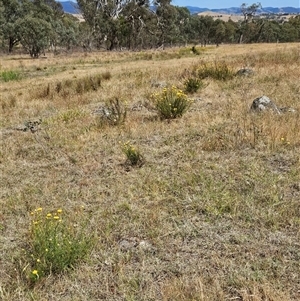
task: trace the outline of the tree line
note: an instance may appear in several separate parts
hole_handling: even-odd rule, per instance
[[[55,52],[63,50],[70,51],[81,47],[88,52],[95,49],[118,50],[122,49],[137,50],[170,46],[192,44],[205,46],[209,44],[234,43],[285,42],[300,42],[300,15],[294,16],[284,22],[259,18],[255,18],[256,11],[261,7],[260,2],[249,6],[243,3],[241,7],[241,14],[245,17],[237,23],[230,19],[225,21],[208,16],[191,15],[187,8],[172,5],[170,0],[156,0],[152,1],[146,0],[76,0],[84,20],[82,22],[72,15],[64,13],[61,3],[51,0],[0,0],[0,46],[3,51],[11,53],[17,48],[23,47],[34,59],[46,51],[51,51]]]

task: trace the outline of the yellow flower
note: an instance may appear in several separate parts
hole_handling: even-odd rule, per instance
[[[47,218],[52,217],[52,214],[50,213],[48,213],[46,217],[49,217]]]
[[[59,219],[59,216],[54,216],[53,218],[57,220]]]
[[[58,209],[57,212],[58,213],[62,213],[62,209]]]
[[[40,207],[35,210],[38,212],[42,211],[42,208]]]
[[[41,262],[40,259],[37,259],[37,262],[40,263]]]
[[[32,274],[38,277],[39,275],[38,274],[38,270],[34,270],[33,269]]]

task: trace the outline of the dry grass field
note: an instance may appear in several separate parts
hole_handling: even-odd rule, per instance
[[[244,16],[239,14],[226,14],[218,13],[211,11],[205,11],[197,14],[200,16],[209,16],[213,17],[214,20],[219,19],[225,22],[228,22],[229,18],[230,19],[234,22],[244,21]],[[288,20],[292,17],[293,17],[297,16],[292,14],[290,15],[278,15],[274,18],[277,20]],[[261,18],[266,18],[266,16],[261,16]]]
[[[1,119],[0,124],[1,143],[0,156],[1,175],[0,192],[0,299],[4,301],[42,300],[79,301],[91,300],[164,301],[258,300],[287,301],[300,299],[300,54],[300,44],[254,44],[199,48],[200,55],[194,55],[189,49],[177,48],[161,51],[80,53],[32,60],[25,56],[2,56],[0,70]],[[223,81],[206,78],[202,89],[187,96],[194,101],[183,117],[170,120],[160,120],[148,100],[151,94],[161,92],[163,83],[184,89],[184,79],[206,62],[223,62],[235,71],[243,67],[252,68],[255,73],[249,77],[236,77]],[[81,232],[80,239],[91,238],[92,246],[86,254],[60,272],[55,272],[54,265],[62,259],[61,252],[46,263],[31,253],[36,243],[32,230],[36,226],[33,216],[41,212],[42,217],[51,212],[58,220],[57,210],[72,233]],[[112,99],[117,99],[127,107],[126,121],[116,125],[104,122],[99,112]],[[269,96],[279,107],[293,107],[296,111],[277,115],[273,112],[253,113],[249,109],[254,99],[263,95]],[[143,155],[143,164],[132,166],[127,162],[121,146],[128,141]],[[92,90],[81,85],[91,79]],[[41,275],[40,264],[51,272]],[[58,242],[57,251],[63,252]],[[93,87],[97,80],[100,87]]]
[[[228,22],[229,18],[230,19],[234,22],[242,21],[245,18],[241,15],[231,14],[226,14],[218,13],[211,11],[205,11],[197,14],[200,16],[210,16],[214,18],[214,20],[219,19],[225,21],[223,22]]]

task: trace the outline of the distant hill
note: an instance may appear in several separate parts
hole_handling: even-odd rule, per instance
[[[198,14],[206,11],[210,11],[219,14],[233,14],[240,15],[241,11],[239,7],[223,8],[219,9],[215,9],[201,8],[197,7],[187,6],[188,10],[193,14]],[[300,12],[300,8],[290,7],[284,7],[280,8],[274,7],[263,7],[262,9],[258,9],[257,13],[260,14],[264,14],[268,13],[273,14],[278,14],[282,13],[291,14],[299,14]]]
[[[206,11],[210,11],[219,14],[240,15],[241,11],[239,7],[236,7],[217,9],[202,8],[191,6],[186,6],[188,10],[189,10],[191,14],[197,14],[202,13]],[[258,10],[258,14],[267,14],[265,13],[276,14],[284,13],[291,14],[300,14],[300,8],[290,7],[284,7],[280,8],[274,7],[262,7],[264,8]],[[79,13],[78,4],[73,1],[58,1],[62,4],[64,12],[72,14],[77,14]]]
[[[77,14],[79,13],[79,9],[77,3],[76,3],[72,1],[63,1],[65,2],[59,1],[62,5],[64,12],[71,14]]]

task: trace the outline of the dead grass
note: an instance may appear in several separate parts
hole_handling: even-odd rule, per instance
[[[36,60],[14,57],[2,57],[1,70],[16,70],[24,74],[20,81],[1,82],[1,138],[0,161],[1,166],[0,233],[0,299],[5,300],[249,300],[298,300],[300,296],[300,231],[300,159],[299,44],[253,45],[224,46],[208,49],[197,57],[191,53],[181,56],[182,49],[170,49],[163,52],[75,54],[67,58],[62,56]],[[89,221],[88,229],[97,236],[97,243],[89,258],[69,271],[60,275],[51,275],[31,287],[22,281],[27,266],[20,259],[28,238],[30,212],[40,206],[50,211],[60,207],[75,221],[77,208],[85,207],[85,214]],[[150,94],[161,90],[160,82],[183,87],[182,79],[185,71],[204,61],[224,61],[236,71],[243,67],[251,67],[256,73],[251,77],[238,77],[222,82],[206,79],[204,89],[192,95],[195,100],[189,111],[178,120],[160,121],[154,112],[145,107]],[[97,91],[57,93],[42,98],[39,93],[58,82],[75,81],[107,73]],[[128,111],[125,123],[118,126],[100,126],[97,113],[109,99],[120,98],[127,102]],[[270,97],[280,107],[292,107],[297,111],[276,116],[272,113],[256,114],[248,112],[252,101],[261,94]],[[119,145],[128,141],[138,148],[145,161],[141,167],[129,167]],[[38,119],[43,119],[36,131],[24,130],[25,122]]]

